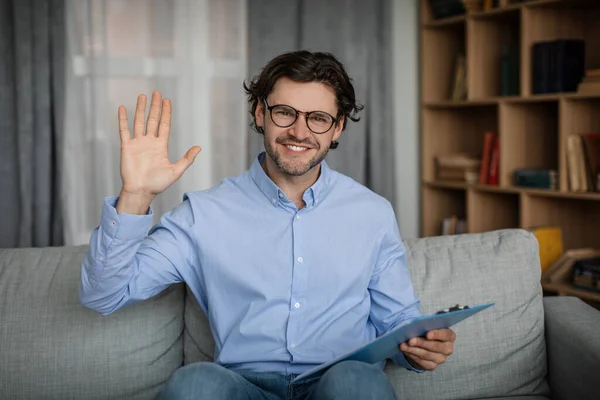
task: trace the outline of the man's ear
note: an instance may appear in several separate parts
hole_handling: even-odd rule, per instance
[[[341,116],[339,120],[335,125],[334,129],[334,134],[332,140],[335,141],[340,137],[343,129],[344,123],[344,116]]]
[[[257,128],[258,127],[263,127],[264,130],[264,106],[260,99],[257,100],[257,105],[254,114]]]

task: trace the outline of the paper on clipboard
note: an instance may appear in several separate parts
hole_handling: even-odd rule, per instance
[[[373,364],[391,357],[399,352],[398,345],[414,337],[424,336],[428,331],[438,329],[448,328],[472,316],[485,309],[494,305],[496,303],[487,303],[466,308],[447,312],[421,316],[407,320],[392,330],[381,336],[354,350],[331,361],[324,363],[297,376],[292,382],[297,382],[321,375],[328,369],[339,362],[349,360],[356,360]]]

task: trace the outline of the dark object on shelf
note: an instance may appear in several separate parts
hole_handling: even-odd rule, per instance
[[[466,11],[463,4],[461,0],[429,0],[429,1],[434,18],[437,19],[451,17],[460,15],[464,15]]]
[[[514,96],[519,95],[520,87],[520,71],[519,48],[518,43],[510,42],[502,45],[501,56],[501,96]]]
[[[518,187],[525,187],[556,190],[557,188],[557,171],[552,169],[530,169],[524,168],[522,169],[518,169],[514,171],[514,185]]]
[[[581,289],[590,290],[600,292],[600,257],[594,257],[592,258],[587,258],[576,261],[573,267],[573,285]]]
[[[534,43],[532,47],[532,94],[539,94],[569,92],[575,92],[585,73],[585,42],[580,39],[559,39],[559,40],[539,42]]]

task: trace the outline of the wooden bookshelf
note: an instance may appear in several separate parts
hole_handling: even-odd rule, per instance
[[[529,228],[546,225],[559,226],[562,230],[565,249],[588,247],[600,248],[600,192],[573,192],[568,189],[567,137],[574,133],[600,132],[600,94],[582,94],[575,92],[532,94],[532,45],[539,41],[561,39],[583,39],[585,43],[585,68],[600,68],[600,2],[595,0],[534,0],[518,2],[503,7],[435,20],[428,0],[421,0],[420,51],[421,77],[420,81],[421,203],[421,236],[434,236],[442,234],[443,219],[453,215],[466,219],[467,232],[482,232],[506,228]],[[474,184],[436,179],[435,157],[460,152],[478,154],[482,153],[484,134],[489,131],[496,133],[500,144],[498,185]],[[558,182],[556,190],[517,187],[513,185],[513,171],[519,168],[548,168],[557,170]],[[518,80],[513,94],[502,96],[501,59],[504,43],[513,43],[518,52]],[[456,59],[460,53],[466,56],[467,97],[462,100],[452,100],[452,89]],[[600,303],[600,294],[581,291],[564,285],[543,287],[548,293],[576,295]]]

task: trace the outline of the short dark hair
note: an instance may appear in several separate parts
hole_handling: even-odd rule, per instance
[[[337,118],[344,116],[343,130],[345,130],[348,119],[356,122],[361,119],[355,115],[365,107],[356,102],[355,93],[352,80],[348,75],[342,63],[331,54],[326,52],[312,52],[305,50],[282,53],[273,59],[262,69],[261,73],[252,80],[248,86],[245,82],[243,86],[248,98],[250,106],[250,113],[253,119],[251,126],[259,133],[265,132],[256,126],[255,113],[259,101],[266,98],[272,91],[275,84],[279,78],[286,77],[297,82],[319,82],[325,84],[334,90],[336,95],[338,110]],[[337,147],[337,142],[332,147]]]

